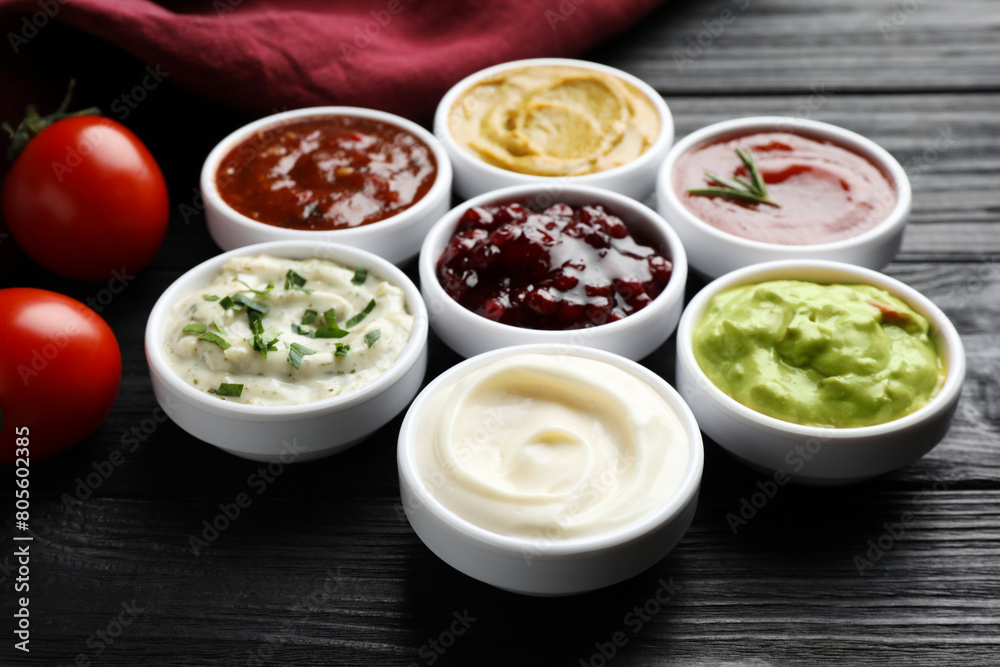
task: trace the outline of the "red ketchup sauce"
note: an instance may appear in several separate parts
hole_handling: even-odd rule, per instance
[[[616,321],[641,309],[662,292],[671,276],[673,262],[633,237],[622,220],[598,205],[574,207],[558,203],[538,213],[517,202],[471,208],[463,215],[436,268],[439,281],[449,295],[467,309],[492,320],[519,327],[552,330],[579,329]]]
[[[866,158],[842,146],[818,138],[787,132],[758,132],[734,136],[699,146],[682,155],[673,168],[672,184],[683,205],[697,217],[717,229],[749,240],[788,245],[807,245],[833,242],[862,234],[887,218],[897,201],[897,191],[891,179]],[[766,185],[768,196],[781,207],[753,202],[742,202],[720,197],[689,194],[688,190],[714,187],[705,171],[731,181],[734,176],[749,181],[749,174],[736,153],[737,148],[750,151]]]
[[[436,177],[437,165],[432,151],[423,141],[404,129],[372,119],[348,116],[328,116],[303,119],[260,131],[234,147],[221,162],[216,180],[220,195],[227,204],[244,215],[266,224],[294,229],[323,230],[350,228],[377,222],[409,208],[427,194]]]

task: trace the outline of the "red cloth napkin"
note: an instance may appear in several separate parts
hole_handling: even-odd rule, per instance
[[[176,83],[216,101],[256,113],[316,105],[353,105],[382,109],[428,124],[439,99],[452,84],[471,72],[496,63],[528,57],[577,55],[638,20],[661,0],[211,0],[170,2],[171,9],[147,0],[0,0],[0,18],[7,28],[5,47],[16,56],[36,30],[45,30],[48,22],[63,22],[115,43]]]

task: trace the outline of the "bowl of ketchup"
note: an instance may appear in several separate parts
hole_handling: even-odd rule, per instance
[[[751,117],[715,123],[689,135],[673,146],[660,170],[657,183],[657,209],[683,240],[692,269],[710,279],[754,263],[787,259],[817,259],[839,261],[877,270],[889,263],[898,251],[911,207],[911,187],[903,167],[882,147],[861,135],[830,124],[804,119],[777,117]]]

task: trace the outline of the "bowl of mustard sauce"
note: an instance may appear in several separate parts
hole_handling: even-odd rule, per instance
[[[662,97],[645,82],[625,72],[599,64],[573,59],[542,58],[509,62],[482,70],[456,83],[442,99],[436,111],[434,129],[455,167],[454,188],[461,197],[469,198],[496,188],[542,182],[557,190],[565,184],[590,185],[609,189],[642,201],[655,187],[656,173],[673,140],[674,128],[671,114]]]

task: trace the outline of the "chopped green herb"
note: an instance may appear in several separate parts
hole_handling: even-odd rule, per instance
[[[306,325],[313,324],[315,321],[318,314],[317,311],[310,309],[306,309],[301,320],[301,324]]]
[[[257,351],[261,354],[262,358],[267,359],[267,352],[277,350],[276,345],[272,344],[268,346],[266,346],[254,339],[255,340],[248,340],[251,344],[252,348]]]
[[[269,328],[265,331],[262,323],[263,313],[253,308],[248,308],[247,311],[249,326],[253,336],[247,340],[251,345],[252,349],[257,350],[263,358],[267,359],[267,352],[276,349],[275,341],[283,333],[273,328]]]
[[[249,284],[242,280],[237,280],[250,291],[257,295],[267,295],[274,287],[273,283],[268,283],[264,290],[258,290],[253,288]]]
[[[346,357],[350,349],[350,345],[348,344],[337,343],[336,346],[335,357]]]
[[[297,289],[306,293],[312,293],[312,291],[303,287],[307,281],[305,278],[291,269],[286,272],[284,288],[287,290],[290,289]]]
[[[302,327],[296,323],[292,323],[291,328],[293,333],[310,337],[315,339],[315,331],[307,327]]]
[[[207,325],[203,323],[192,322],[183,328],[183,332],[188,333],[197,333],[201,334],[207,331]]]
[[[293,365],[296,369],[300,368],[303,357],[309,355],[316,354],[316,351],[297,343],[292,343],[289,349],[288,362]]]
[[[346,336],[349,332],[338,327],[334,327],[322,326],[317,329],[311,337],[318,338],[341,338]]]
[[[354,275],[351,282],[356,285],[362,285],[366,280],[368,275],[368,271],[363,268],[356,268]]]
[[[225,350],[231,347],[231,344],[221,337],[213,332],[206,332],[199,335],[199,340],[203,340],[212,343]]]
[[[251,309],[247,309],[248,325],[251,332],[256,335],[262,334],[264,329],[262,322],[263,314],[258,311]]]
[[[348,334],[347,330],[342,329],[337,325],[335,317],[335,309],[331,308],[324,312],[323,317],[325,321],[325,326],[319,327],[315,333],[314,337],[319,338],[342,338]]]
[[[275,344],[277,340],[282,334],[282,332],[272,327],[270,327],[261,334],[261,339],[264,345],[265,345],[270,349],[275,349]]]
[[[225,396],[240,397],[244,386],[243,384],[233,383],[221,383],[219,387],[215,392],[218,396]]]
[[[242,293],[237,293],[232,298],[234,302],[242,305],[250,309],[258,311],[262,314],[265,314],[269,312],[270,308],[269,306],[262,304],[248,296]]]
[[[205,302],[206,301],[210,301],[211,302],[217,301],[221,298],[217,295],[208,295],[204,297]]]
[[[274,328],[269,327],[266,331],[254,331],[254,336],[250,341],[252,348],[260,352],[262,357],[266,359],[268,351],[273,351],[277,349],[276,342],[282,332]],[[258,329],[262,326],[259,320],[256,320]]]
[[[369,349],[375,343],[381,336],[380,329],[374,329],[365,335],[365,340]]]
[[[215,327],[217,331],[223,335],[227,335],[227,332],[224,326],[218,318],[214,317],[212,320],[212,322]]]
[[[224,310],[228,310],[232,309],[237,305],[234,300],[231,296],[223,297],[219,303]],[[239,305],[242,307],[242,304]]]
[[[376,302],[373,298],[367,305],[364,310],[348,320],[345,324],[345,328],[349,329],[359,324],[376,306]]]

